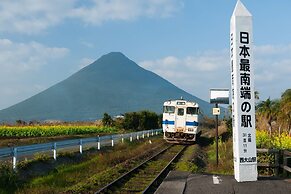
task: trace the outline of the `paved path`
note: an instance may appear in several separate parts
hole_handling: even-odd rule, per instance
[[[242,194],[291,194],[291,179],[283,180],[266,179],[261,178],[255,182],[247,182],[239,183],[235,180],[233,176],[220,176],[201,174],[191,174],[187,172],[171,171],[155,193],[160,194],[177,194],[181,193],[188,194]]]

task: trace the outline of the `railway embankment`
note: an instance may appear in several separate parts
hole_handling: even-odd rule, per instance
[[[91,186],[98,182],[97,187],[98,188],[108,183],[107,181],[119,175],[133,166],[142,161],[164,147],[166,143],[159,137],[150,137],[133,141],[127,140],[114,146],[105,146],[99,151],[96,146],[88,150],[81,155],[80,153],[67,152],[58,156],[56,161],[51,158],[44,155],[39,155],[34,161],[24,161],[19,164],[17,172],[12,171],[10,166],[4,166],[1,170],[1,188],[4,193],[36,193],[56,193],[74,190],[90,190]]]

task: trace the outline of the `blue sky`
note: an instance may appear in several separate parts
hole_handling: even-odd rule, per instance
[[[102,0],[0,0],[0,109],[6,108],[31,96],[61,81],[97,59],[101,56],[112,51],[120,51],[143,67],[156,73],[184,90],[205,100],[209,101],[209,88],[224,87],[230,87],[229,52],[229,22],[237,0]],[[291,0],[267,0],[261,1],[241,0],[253,15],[254,35],[255,89],[259,91],[261,99],[272,98],[278,98],[284,90],[291,87]]]

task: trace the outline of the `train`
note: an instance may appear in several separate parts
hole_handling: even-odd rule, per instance
[[[164,137],[163,137],[167,142],[174,143],[195,143],[197,139],[201,134],[201,130],[198,126],[199,124],[198,119],[200,112],[198,103],[194,102],[187,101],[182,99],[178,100],[169,100],[164,102],[163,107],[163,116],[162,125]]]

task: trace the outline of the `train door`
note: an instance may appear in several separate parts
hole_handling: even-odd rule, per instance
[[[177,110],[176,119],[176,123],[175,121],[176,125],[176,132],[184,132],[185,130],[186,117],[185,116],[186,112],[185,114],[185,108],[179,108],[178,106]]]

